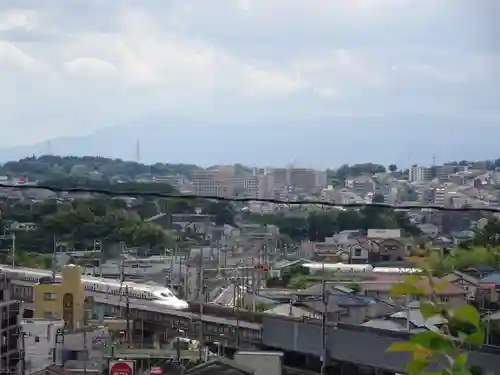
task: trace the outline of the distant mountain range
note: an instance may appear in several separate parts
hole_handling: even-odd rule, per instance
[[[61,155],[89,155],[136,160],[136,143],[140,144],[140,161],[146,163],[164,162],[197,164],[202,166],[219,165],[239,163],[257,166],[284,165],[292,163],[305,167],[324,168],[369,161],[384,164],[395,163],[399,166],[408,166],[413,163],[430,164],[435,155],[437,164],[452,160],[498,159],[497,141],[500,131],[500,124],[491,122],[473,123],[466,119],[444,120],[421,117],[403,118],[361,117],[356,118],[327,118],[286,120],[280,119],[229,121],[214,123],[182,119],[150,118],[140,122],[106,127],[87,136],[55,138],[50,141],[52,154]],[[27,146],[0,150],[0,163],[32,155],[40,155],[47,152],[47,142]]]

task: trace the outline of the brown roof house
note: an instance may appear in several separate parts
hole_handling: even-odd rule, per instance
[[[408,299],[402,296],[391,297],[391,290],[395,284],[402,282],[404,278],[390,275],[385,275],[374,281],[359,282],[358,284],[362,293],[366,295],[382,299],[386,299],[390,298],[398,305],[403,306],[408,302],[429,300],[431,293],[428,281],[423,280],[417,283],[417,287],[423,291],[424,295],[409,295]],[[455,308],[467,303],[467,291],[461,287],[448,282],[444,279],[434,278],[434,283],[444,285],[443,290],[436,293],[436,296],[439,302],[449,304],[449,306]]]

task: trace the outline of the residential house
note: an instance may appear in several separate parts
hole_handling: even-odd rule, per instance
[[[423,290],[423,295],[398,296],[398,297],[391,296],[391,290],[395,284],[401,282],[401,277],[398,275],[384,275],[377,280],[358,282],[360,292],[365,295],[374,297],[385,300],[392,299],[397,305],[404,306],[409,302],[418,301],[424,301],[429,299],[431,295],[431,291],[428,282],[422,281],[416,286]],[[437,297],[440,302],[445,303],[452,307],[457,307],[461,306],[467,302],[467,291],[459,286],[447,282],[443,289],[437,293]],[[439,284],[443,283],[444,279],[435,278],[435,283]]]
[[[481,279],[485,277],[498,271],[497,269],[488,265],[473,265],[475,266],[465,268],[459,270],[463,273],[469,275],[478,279]]]
[[[465,231],[461,231],[452,233],[452,237],[453,243],[456,247],[457,246],[462,243],[465,242],[469,241],[474,238],[474,232],[469,230],[463,230]]]
[[[391,262],[404,260],[408,255],[407,245],[404,242],[397,239],[389,238],[369,238],[368,241],[370,241],[368,263],[387,262]]]
[[[369,256],[369,263],[374,263],[384,261],[397,261],[404,260],[408,255],[408,247],[401,235],[401,229],[368,229],[366,239],[371,242]]]
[[[308,319],[321,319],[322,315],[322,312],[318,312],[313,310],[311,310],[306,307],[300,306],[296,306],[290,303],[280,304],[272,308],[265,310],[264,313],[266,314],[282,316],[297,318]]]
[[[468,301],[475,301],[478,288],[479,284],[479,279],[459,271],[455,271],[442,278],[449,282],[460,287],[464,289],[467,293],[466,297]]]
[[[395,305],[388,300],[386,301],[356,293],[354,289],[349,288],[342,285],[327,285],[328,301],[327,308],[329,320],[333,320],[346,323],[359,324],[369,319],[386,315],[395,311]],[[321,317],[325,307],[322,301],[322,294],[323,290],[321,284],[316,284],[307,289],[297,293],[294,298],[300,304],[301,308],[309,311],[312,316],[317,317]]]
[[[349,263],[354,264],[366,264],[369,262],[370,254],[372,247],[373,243],[369,241],[362,241],[356,240],[356,242],[348,247],[348,251]]]
[[[397,239],[401,238],[401,229],[368,229],[367,234],[367,238],[372,239]]]
[[[439,236],[431,241],[430,246],[431,248],[436,250],[443,254],[446,254],[450,252],[453,248],[453,242],[452,240],[448,238],[443,236]]]
[[[339,249],[337,244],[333,242],[320,242],[304,241],[301,245],[301,254],[304,254],[307,259],[328,263],[334,263],[346,261],[348,260],[348,256],[344,255],[343,251]]]
[[[492,303],[498,303],[500,299],[500,271],[496,271],[480,279],[479,284],[479,292],[478,298],[481,304]]]
[[[37,224],[32,222],[14,222],[9,225],[10,231],[25,232],[35,231],[37,228]]]
[[[426,224],[420,224],[416,226],[421,230],[423,234],[428,236],[432,238],[436,238],[438,236],[439,232],[439,227],[433,224],[430,223]]]
[[[425,320],[420,312],[420,303],[411,303],[407,309],[394,313],[386,317],[371,320],[362,324],[361,326],[387,330],[416,333],[429,330],[435,330],[440,328],[445,322],[444,318],[437,316]]]

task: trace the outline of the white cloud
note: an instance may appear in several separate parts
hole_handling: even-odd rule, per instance
[[[105,76],[109,76],[114,74],[116,70],[114,66],[110,63],[106,61],[94,58],[89,58],[81,57],[64,63],[64,66],[69,73],[73,75],[84,76],[95,76],[100,77]]]
[[[4,69],[20,70],[19,69],[29,72],[30,69],[34,69],[38,65],[36,60],[31,56],[23,51],[12,43],[4,42],[0,41],[0,63]],[[9,74],[9,71],[4,71],[3,74]]]
[[[13,131],[9,135],[14,142],[29,142],[63,133],[72,134],[81,129],[76,120],[74,126],[69,119],[85,118],[93,127],[151,113],[170,115],[197,114],[191,108],[205,108],[224,101],[251,107],[253,112],[274,108],[286,114],[297,107],[296,102],[312,111],[319,105],[355,114],[358,109],[383,105],[381,98],[391,103],[401,102],[401,107],[422,111],[422,106],[438,87],[441,92],[435,103],[443,102],[443,108],[450,108],[463,98],[460,93],[471,92],[499,75],[491,51],[478,53],[469,50],[468,39],[478,28],[468,28],[461,12],[462,0],[415,0],[223,0],[119,1],[105,0],[93,1],[75,0],[71,6],[54,6],[47,2],[33,2],[33,7],[23,9],[0,7],[0,96],[12,100],[15,89],[21,86],[30,94],[15,94],[16,105],[0,119],[0,127],[9,131],[19,126],[31,127],[30,138]],[[32,124],[32,113],[38,113],[37,120],[45,124],[42,128]],[[461,23],[450,38],[451,25],[460,19]],[[448,84],[455,88],[445,95]]]
[[[10,30],[18,28],[23,29],[29,31],[33,30],[37,28],[39,22],[39,18],[37,12],[35,11],[16,9],[10,9],[0,15],[0,31]]]

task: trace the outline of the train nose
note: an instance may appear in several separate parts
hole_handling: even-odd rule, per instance
[[[178,301],[176,305],[177,309],[182,310],[188,309],[189,307],[189,306],[188,302],[180,300],[181,301]]]

